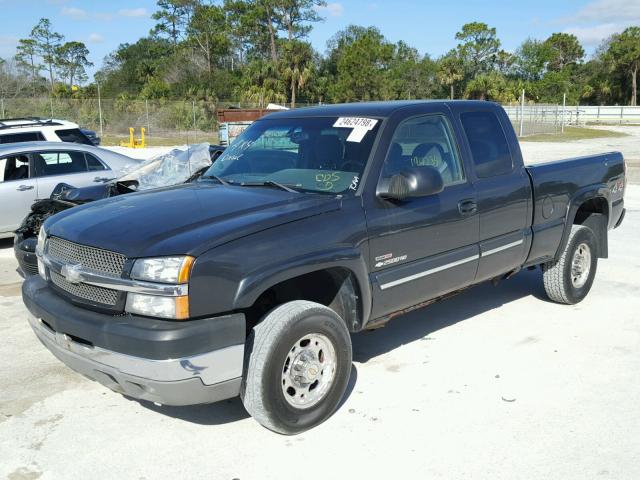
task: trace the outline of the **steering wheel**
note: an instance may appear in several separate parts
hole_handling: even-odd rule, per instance
[[[348,172],[361,172],[363,165],[361,162],[358,162],[354,160],[347,160],[340,165],[340,170]]]

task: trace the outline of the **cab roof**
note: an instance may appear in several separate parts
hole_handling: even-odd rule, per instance
[[[386,118],[390,116],[399,109],[427,104],[431,105],[440,104],[444,107],[450,105],[463,103],[467,107],[475,105],[486,107],[489,102],[484,101],[464,100],[401,100],[396,101],[357,102],[353,103],[334,104],[310,107],[305,107],[289,110],[271,113],[262,117],[267,119],[284,118],[317,117],[327,116],[328,117],[351,116],[378,117]]]

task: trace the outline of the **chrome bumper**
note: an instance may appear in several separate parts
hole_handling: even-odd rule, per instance
[[[122,394],[143,400],[169,405],[188,405],[213,402],[237,396],[240,390],[244,352],[244,345],[236,345],[189,357],[163,360],[155,360],[132,356],[77,342],[72,337],[52,330],[41,320],[29,314],[29,323],[40,341],[61,361],[74,370]]]

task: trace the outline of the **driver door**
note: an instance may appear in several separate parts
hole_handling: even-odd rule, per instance
[[[387,178],[405,169],[427,165],[437,168],[443,177],[445,188],[441,193],[428,196],[408,198],[401,201],[392,201],[373,196],[367,200],[365,207],[370,238],[370,275],[374,291],[372,317],[381,317],[461,288],[473,282],[478,264],[479,221],[477,212],[475,188],[465,174],[462,157],[456,144],[451,125],[444,113],[414,116],[399,123],[393,134],[380,178]]]

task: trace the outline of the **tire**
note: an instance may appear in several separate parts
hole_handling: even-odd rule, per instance
[[[288,435],[300,433],[320,424],[335,412],[345,392],[351,371],[352,353],[351,338],[344,321],[331,309],[313,302],[298,300],[281,305],[267,314],[261,322],[254,327],[247,340],[245,355],[245,369],[240,395],[246,409],[258,423],[275,432]]]
[[[583,300],[590,291],[596,274],[598,255],[598,242],[593,232],[589,227],[578,225],[573,225],[565,248],[557,262],[549,262],[542,265],[544,287],[548,297],[553,301],[564,304],[576,304]],[[574,262],[579,264],[574,268]],[[584,270],[588,264],[588,271]]]

